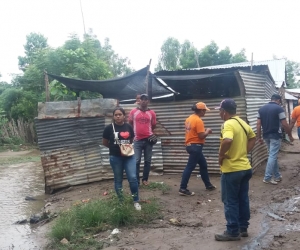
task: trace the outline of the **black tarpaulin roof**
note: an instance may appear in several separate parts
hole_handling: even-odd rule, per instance
[[[49,76],[65,85],[67,87],[71,89],[76,92],[83,91],[88,91],[97,92],[103,95],[104,98],[111,98],[121,100],[135,99],[137,93],[146,93],[146,83],[147,67],[130,74],[123,77],[115,78],[107,80],[86,80],[76,79],[60,76],[55,75],[48,73]],[[152,97],[157,97],[170,94],[176,93],[170,89],[162,83],[151,73],[150,74],[152,81]]]

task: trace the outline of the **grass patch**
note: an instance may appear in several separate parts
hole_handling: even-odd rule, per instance
[[[24,150],[38,149],[37,145],[29,144],[0,144],[0,152],[4,152],[8,150],[12,150],[16,152]]]
[[[9,165],[21,163],[32,162],[37,162],[41,161],[41,160],[40,156],[14,156],[12,157],[1,157],[0,166],[3,165]]]
[[[146,185],[142,185],[139,187],[143,189],[154,190],[161,190],[163,194],[164,194],[168,193],[171,189],[171,187],[163,182],[150,182],[149,185],[145,186]]]
[[[116,195],[111,195],[113,196],[107,199],[94,201],[74,206],[70,209],[60,214],[51,230],[50,235],[52,242],[47,249],[101,249],[111,241],[107,240],[106,242],[93,237],[93,235],[106,230],[124,226],[130,226],[147,223],[162,217],[160,206],[157,199],[150,199],[149,203],[142,204],[142,211],[136,211],[133,206],[132,197],[129,195],[124,195],[121,203]],[[64,245],[59,242],[65,237],[69,242],[68,244]]]

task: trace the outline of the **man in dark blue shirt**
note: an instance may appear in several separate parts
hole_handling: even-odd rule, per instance
[[[259,109],[257,119],[257,138],[262,144],[261,131],[261,127],[263,130],[263,138],[267,145],[269,153],[265,174],[263,181],[264,183],[276,185],[283,179],[280,173],[278,164],[277,157],[281,144],[282,136],[282,132],[281,125],[285,131],[288,135],[291,141],[293,141],[293,138],[291,134],[291,130],[287,123],[284,109],[280,106],[281,102],[281,96],[277,94],[273,94],[270,102]],[[274,180],[272,178],[274,174]]]

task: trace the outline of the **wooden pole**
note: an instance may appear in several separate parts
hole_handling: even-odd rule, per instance
[[[151,58],[147,67],[147,72],[145,80],[146,89],[146,93],[149,97],[149,100],[151,100],[152,92],[152,81],[151,77],[149,77],[150,72],[150,68],[152,59]],[[151,79],[151,84],[149,84],[149,79]]]
[[[48,71],[44,70],[45,87],[46,102],[49,102],[50,101],[49,86],[49,82],[47,72]]]
[[[252,72],[253,62],[253,53],[251,53],[251,70]]]
[[[81,0],[80,1],[80,6],[82,17],[83,25],[84,31],[84,35],[86,35],[86,31],[85,26],[84,17],[82,7]]]

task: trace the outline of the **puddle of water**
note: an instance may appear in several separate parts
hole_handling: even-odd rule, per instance
[[[266,236],[270,228],[270,226],[268,222],[267,215],[273,219],[280,221],[287,221],[287,220],[277,215],[278,212],[283,213],[289,214],[290,213],[299,212],[300,202],[300,196],[294,196],[286,200],[282,203],[274,203],[270,204],[268,208],[259,210],[261,213],[266,214],[262,220],[261,225],[261,230],[257,236],[249,243],[242,248],[242,250],[255,250],[262,249],[263,244],[269,245],[267,244],[273,239]],[[280,228],[274,229],[277,233],[284,230],[289,231],[300,231],[300,223],[291,223],[284,225]]]
[[[33,242],[30,236],[34,231],[34,227],[29,224],[19,225],[14,223],[19,220],[24,219],[29,219],[31,215],[35,214],[40,212],[42,207],[45,205],[45,200],[47,197],[44,192],[44,173],[41,165],[36,163],[22,163],[24,164],[19,164],[7,166],[0,166],[0,201],[1,199],[0,208],[0,243],[1,249],[20,249],[24,250],[31,249],[42,249],[39,242]],[[36,197],[37,201],[25,201],[26,196]]]
[[[266,235],[270,227],[268,221],[267,223],[266,215],[264,215],[262,220],[261,223],[261,229],[256,237],[251,240],[251,242],[246,245],[242,247],[242,250],[256,250],[261,249],[260,247],[262,240]]]

